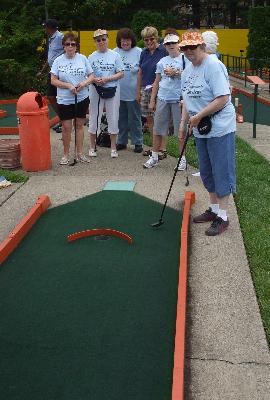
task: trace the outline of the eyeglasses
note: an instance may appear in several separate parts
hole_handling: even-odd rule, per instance
[[[97,42],[104,42],[108,39],[106,38],[98,38],[94,40]]]
[[[165,43],[165,45],[174,45],[180,43],[178,42],[169,42]]]
[[[144,38],[144,42],[149,43],[147,42],[152,42],[156,39],[152,37],[150,38]]]
[[[196,50],[194,49],[198,48],[199,45],[188,45],[186,46],[181,46],[181,50],[183,51],[190,50]]]
[[[63,46],[67,46],[76,47],[76,43],[74,42],[67,42],[63,44],[65,45]]]

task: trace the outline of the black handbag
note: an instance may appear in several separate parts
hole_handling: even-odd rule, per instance
[[[211,118],[210,116],[206,116],[202,118],[197,126],[198,131],[200,135],[206,135],[210,132],[212,128],[212,123]]]
[[[229,103],[227,103],[223,108],[210,115],[206,116],[202,118],[197,126],[197,129],[200,135],[206,135],[211,131],[212,127],[212,122],[211,118],[213,117],[222,111]]]
[[[117,87],[108,87],[108,88],[96,85],[94,82],[93,84],[96,90],[100,97],[104,99],[108,99],[114,97],[116,92]]]

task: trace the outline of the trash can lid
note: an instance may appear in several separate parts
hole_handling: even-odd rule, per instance
[[[17,105],[17,112],[22,113],[31,113],[35,112],[40,113],[41,111],[44,112],[48,111],[48,108],[46,100],[40,93],[36,92],[27,92],[22,95],[18,100]]]

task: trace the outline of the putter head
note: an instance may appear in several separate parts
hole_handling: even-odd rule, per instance
[[[164,222],[161,218],[158,222],[151,224],[151,227],[156,228],[157,228],[163,224],[164,224]]]
[[[77,160],[75,158],[73,162],[68,165],[70,166],[75,166],[77,164]]]
[[[187,176],[185,185],[186,187],[189,186],[189,180]]]

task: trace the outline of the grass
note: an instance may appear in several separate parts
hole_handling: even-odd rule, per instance
[[[236,139],[236,147],[237,155],[236,159],[237,177],[237,193],[234,197],[247,256],[254,285],[259,305],[268,343],[270,346],[270,207],[269,203],[270,195],[270,165],[268,161],[243,140],[238,137]],[[198,168],[198,160],[193,140],[192,138],[187,145],[187,156],[189,164]],[[171,136],[168,139],[167,150],[170,155],[175,157],[179,156],[177,137]],[[151,140],[149,135],[145,135],[145,144],[151,145]]]
[[[4,176],[7,180],[13,183],[26,182],[28,179],[28,177],[22,173],[10,171],[11,170],[1,169],[0,170],[0,176]]]

